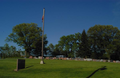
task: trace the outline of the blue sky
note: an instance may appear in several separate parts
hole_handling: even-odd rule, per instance
[[[50,42],[47,44],[54,43],[52,44],[57,44],[61,36],[66,35],[74,34],[80,32],[80,33],[85,29],[86,31],[91,27],[97,24],[104,25],[112,25],[118,27],[120,30],[120,1],[118,0],[0,0],[0,46],[2,46],[6,43],[8,43],[10,45],[17,46],[15,47],[20,48],[15,43],[9,42],[5,42],[6,37],[12,32],[12,28],[17,25],[23,23],[34,23],[38,24],[39,27],[42,27],[42,22],[43,8],[45,8],[45,28],[44,33],[47,34],[47,40]]]

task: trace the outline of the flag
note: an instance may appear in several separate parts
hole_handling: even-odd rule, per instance
[[[42,23],[44,19],[44,14],[42,17]]]

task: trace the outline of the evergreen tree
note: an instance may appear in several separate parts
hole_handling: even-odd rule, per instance
[[[89,48],[88,38],[86,33],[85,30],[83,30],[81,38],[81,43],[79,44],[80,46],[79,47],[79,51],[77,52],[77,56],[83,57],[86,58],[91,56],[90,47]]]

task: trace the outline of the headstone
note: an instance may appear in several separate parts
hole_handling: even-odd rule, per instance
[[[42,56],[37,57],[40,59],[42,59]]]
[[[103,60],[103,62],[106,62],[106,60]]]
[[[116,60],[116,63],[119,63],[120,61],[118,60]]]
[[[37,59],[37,57],[34,57],[34,59]]]
[[[56,57],[53,57],[53,59],[56,59]]]
[[[84,58],[80,58],[81,61],[84,61]]]
[[[49,59],[49,57],[46,57],[46,59]]]
[[[0,53],[0,60],[2,57],[2,53]]]
[[[98,59],[95,59],[95,62],[98,62]]]
[[[107,61],[110,62],[110,60]]]
[[[101,59],[100,62],[103,62],[103,59]]]
[[[66,60],[69,60],[69,58],[66,58]]]
[[[0,52],[0,54],[0,60],[2,57]]]
[[[17,66],[15,67],[18,67],[14,70],[17,71],[21,69],[24,69],[25,67],[25,60],[23,59],[17,59]]]
[[[93,59],[93,61],[96,61],[96,59]]]
[[[28,57],[31,59],[34,57],[32,56]]]
[[[117,61],[113,60],[114,63],[117,63],[115,62]]]

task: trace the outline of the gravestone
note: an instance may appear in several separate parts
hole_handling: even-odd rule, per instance
[[[18,71],[18,70],[26,68],[25,67],[25,60],[23,59],[17,59],[17,65],[15,70],[13,71]]]
[[[2,58],[2,54],[0,52],[0,60]]]
[[[0,53],[0,59],[2,59],[2,53]]]
[[[28,57],[31,59],[34,57],[32,56]]]
[[[120,63],[120,61],[118,60],[116,60],[116,63]]]

